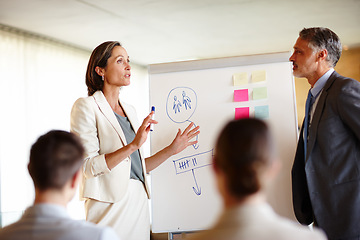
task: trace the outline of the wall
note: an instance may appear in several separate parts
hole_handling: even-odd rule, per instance
[[[335,68],[336,71],[343,76],[350,77],[359,81],[360,81],[360,47],[355,47],[357,48],[352,48],[348,50],[343,50],[342,55],[340,59]],[[297,106],[298,122],[300,128],[304,119],[305,111],[305,103],[310,86],[306,78],[295,78],[296,100]]]

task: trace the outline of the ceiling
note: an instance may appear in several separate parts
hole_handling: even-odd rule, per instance
[[[127,50],[132,62],[144,65],[164,62],[245,55],[287,51],[291,51],[299,32],[303,27],[322,26],[328,27],[337,33],[345,46],[352,47],[360,46],[360,0],[207,0],[48,0],[0,0],[0,24],[11,26],[52,38],[81,47],[90,51],[102,42],[109,40],[119,40]]]

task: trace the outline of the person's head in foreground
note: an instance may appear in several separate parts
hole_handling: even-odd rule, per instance
[[[274,155],[270,133],[267,125],[263,121],[255,119],[243,119],[232,121],[227,124],[221,132],[217,140],[215,150],[215,154],[213,162],[219,190],[224,200],[225,206],[228,207],[247,200],[249,198],[253,198],[261,195],[262,190],[266,184],[275,174],[279,168],[279,164]]]
[[[66,206],[73,197],[77,189],[78,183],[81,176],[81,168],[83,160],[84,150],[79,138],[75,135],[65,131],[57,130],[53,130],[39,137],[35,143],[31,147],[28,169],[35,186],[35,198],[34,205],[29,207],[25,212],[19,221],[0,229],[0,239],[9,240],[31,239],[46,240],[56,240],[60,239],[75,240],[89,239],[106,240],[114,240],[118,238],[114,230],[107,227],[101,227],[89,222],[76,220],[71,219],[66,210]]]
[[[78,137],[71,133],[59,130],[53,130],[41,136],[32,146],[30,153],[30,160],[28,165],[28,169],[31,177],[33,180],[36,194],[35,199],[35,203],[44,202],[53,202],[65,206],[74,197],[81,174],[81,167],[84,153],[84,149]]]

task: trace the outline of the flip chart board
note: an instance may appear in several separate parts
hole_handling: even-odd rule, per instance
[[[234,119],[250,117],[256,117],[265,120],[269,125],[273,133],[276,149],[282,164],[281,172],[267,191],[268,200],[278,214],[289,218],[294,219],[291,200],[291,180],[290,173],[298,137],[294,82],[291,69],[291,65],[288,60],[290,52],[282,53],[180,62],[150,65],[149,69],[150,81],[150,104],[156,107],[156,118],[159,122],[151,134],[151,149],[152,155],[171,143],[179,128],[183,131],[190,122],[200,127],[200,133],[197,138],[197,144],[170,158],[151,173],[152,217],[152,232],[161,232],[195,231],[208,228],[213,224],[222,208],[222,202],[216,187],[216,183],[212,169],[212,158],[214,151],[214,146],[218,133],[227,122]]]

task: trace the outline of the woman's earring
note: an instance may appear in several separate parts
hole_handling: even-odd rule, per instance
[[[102,81],[104,81],[104,75],[102,75]]]

